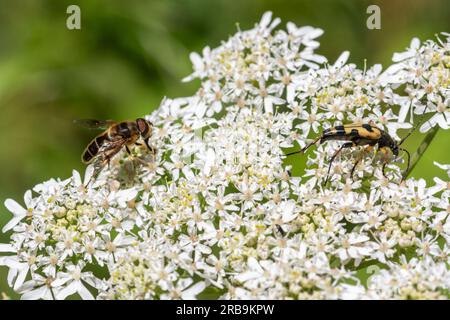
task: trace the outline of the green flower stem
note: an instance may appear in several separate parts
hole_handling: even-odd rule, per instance
[[[411,162],[409,168],[408,167],[404,174],[405,180],[408,176],[413,170],[416,165],[431,143],[439,129],[439,126],[434,126],[429,132],[422,141],[419,147],[418,148],[411,157]]]

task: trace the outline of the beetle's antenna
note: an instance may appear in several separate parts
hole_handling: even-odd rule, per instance
[[[424,121],[423,117],[410,131],[398,144],[399,147],[414,131],[419,127]],[[422,118],[426,111],[428,106],[426,106],[421,116]]]
[[[286,156],[294,155],[295,154],[303,152],[301,151],[303,150],[298,150],[300,151],[297,151],[286,154]]]
[[[418,124],[414,126],[410,131],[398,144],[399,146],[413,133],[418,126],[420,124]]]
[[[407,150],[403,148],[399,148],[399,150],[403,151],[407,154],[408,158],[407,163],[407,167],[405,171],[405,172],[402,177],[402,181],[407,177],[403,176],[409,171],[410,163],[410,158],[411,158],[410,154]]]
[[[300,153],[304,153],[310,146],[314,145],[317,141],[321,139],[321,136],[320,136],[314,140],[305,146],[305,147],[298,151],[292,152],[285,155],[288,156]]]

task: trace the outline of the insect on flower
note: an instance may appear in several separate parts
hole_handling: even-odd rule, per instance
[[[96,129],[106,129],[105,131],[94,138],[85,149],[82,155],[82,162],[87,164],[98,160],[101,168],[110,163],[111,159],[125,146],[127,153],[131,155],[131,152],[128,146],[135,145],[142,145],[137,141],[141,138],[150,152],[154,154],[155,150],[149,145],[148,141],[152,134],[152,123],[142,118],[139,118],[134,121],[126,121],[118,122],[110,120],[100,120],[88,119],[74,120],[75,123],[87,128]]]
[[[368,124],[350,124],[337,126],[324,130],[322,134],[299,151],[288,153],[287,156],[299,153],[303,153],[311,146],[316,144],[319,140],[320,144],[330,140],[339,141],[350,141],[343,144],[333,155],[330,160],[326,178],[324,184],[328,182],[329,175],[332,163],[343,149],[359,146],[366,146],[363,153],[357,158],[355,163],[352,168],[350,175],[352,177],[357,164],[362,160],[364,154],[371,151],[377,144],[378,150],[385,156],[382,171],[384,176],[386,177],[385,168],[388,162],[387,157],[390,148],[396,159],[398,157],[399,151],[403,151],[408,155],[407,167],[402,177],[402,181],[404,180],[410,165],[410,154],[407,150],[399,147],[412,133],[416,129],[418,125],[414,126],[406,136],[398,143],[385,131],[377,127],[372,123]]]

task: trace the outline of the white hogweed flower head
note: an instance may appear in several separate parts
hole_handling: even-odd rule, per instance
[[[155,125],[151,143],[157,150],[156,156],[148,156],[143,148],[134,146],[131,156],[121,151],[97,177],[93,177],[93,168],[88,166],[84,179],[76,171],[66,180],[52,179],[25,192],[24,207],[9,198],[4,205],[14,215],[2,232],[12,231],[10,243],[0,245],[0,264],[9,267],[8,284],[25,299],[63,299],[75,294],[84,299],[190,299],[207,297],[231,299],[350,299],[447,298],[450,286],[448,269],[450,236],[449,182],[436,176],[431,186],[422,179],[409,178],[402,182],[399,164],[390,162],[386,177],[382,174],[379,153],[366,154],[358,148],[344,150],[330,168],[328,158],[337,150],[338,142],[324,143],[305,156],[306,170],[299,174],[285,163],[285,149],[295,146],[304,147],[312,136],[335,125],[372,123],[399,141],[398,131],[418,124],[423,113],[433,113],[421,126],[422,133],[437,126],[448,130],[449,72],[449,39],[421,43],[415,38],[407,52],[394,54],[394,65],[383,71],[379,64],[362,70],[347,62],[350,53],[345,52],[331,65],[326,58],[315,53],[322,30],[288,23],[286,29],[276,29],[280,22],[268,12],[251,30],[238,32],[218,47],[191,54],[194,72],[184,80],[201,79],[200,89],[191,97],[163,100],[158,109],[146,117]],[[352,178],[349,174],[357,157],[361,159]],[[367,280],[362,274],[374,268],[378,271]],[[450,165],[436,164],[448,173]],[[329,168],[330,184],[324,184]]]

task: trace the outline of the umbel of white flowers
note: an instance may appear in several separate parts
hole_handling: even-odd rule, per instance
[[[352,148],[342,152],[332,165],[329,184],[323,185],[330,158],[340,143],[331,142],[312,148],[302,157],[307,159],[306,169],[296,177],[285,163],[285,148],[302,147],[322,130],[343,123],[373,123],[399,141],[398,129],[406,129],[417,123],[424,112],[428,120],[420,125],[420,132],[449,128],[450,35],[444,33],[434,41],[413,39],[409,48],[393,55],[393,65],[383,71],[379,64],[362,71],[347,61],[348,53],[344,52],[333,64],[315,52],[322,29],[287,24],[285,29],[276,28],[280,21],[267,12],[253,29],[238,32],[218,47],[191,54],[194,72],[184,80],[201,79],[199,90],[192,97],[163,100],[158,109],[147,117],[155,126],[151,143],[159,151],[150,160],[144,149],[135,146],[132,158],[122,151],[91,183],[93,169],[89,166],[83,178],[75,171],[67,180],[51,179],[24,193],[24,205],[8,198],[4,205],[14,215],[2,231],[11,232],[10,243],[0,245],[0,264],[9,268],[7,283],[25,299],[62,299],[75,294],[84,299],[181,299],[204,298],[245,299],[432,299],[449,297],[450,278],[449,261],[450,227],[449,185],[450,165],[435,164],[444,170],[428,187],[424,179],[409,178],[401,183],[400,162],[390,162],[385,178],[374,153],[367,153],[355,170],[353,179],[348,174],[361,148]],[[137,158],[147,159],[148,166],[135,162]]]

